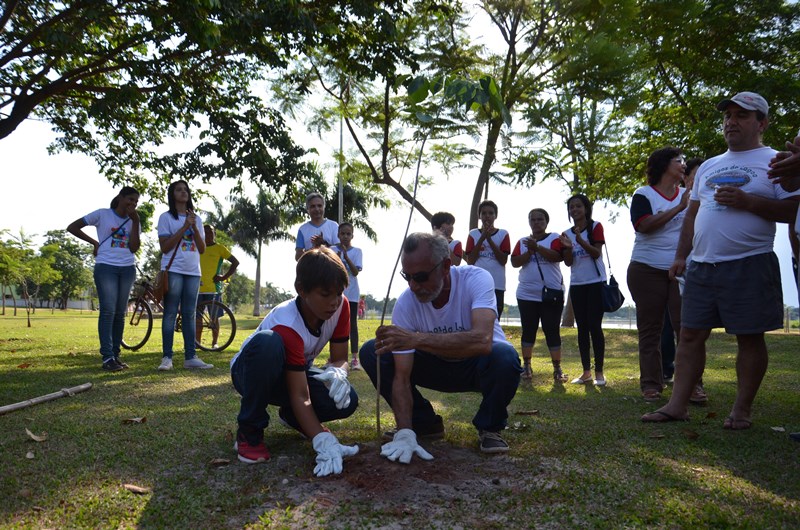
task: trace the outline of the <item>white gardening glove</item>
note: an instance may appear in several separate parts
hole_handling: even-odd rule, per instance
[[[322,374],[317,374],[312,377],[325,383],[325,385],[329,390],[329,395],[334,402],[337,409],[343,409],[349,406],[350,402],[350,393],[351,387],[347,377],[347,371],[342,368],[332,366],[328,366]]]
[[[389,460],[394,461],[398,460],[402,463],[406,464],[410,463],[413,453],[425,460],[432,460],[434,457],[419,445],[418,445],[414,431],[410,429],[401,429],[396,432],[392,441],[382,446],[381,452],[381,456],[386,456]]]
[[[343,469],[343,457],[350,456],[357,454],[359,450],[358,445],[351,446],[347,446],[340,444],[335,436],[329,432],[321,432],[314,437],[312,441],[313,448],[317,452],[316,463],[314,470],[314,475],[320,477],[332,474],[340,474]]]

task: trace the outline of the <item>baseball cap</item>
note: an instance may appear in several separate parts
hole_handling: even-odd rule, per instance
[[[766,100],[759,94],[752,92],[740,92],[731,98],[720,101],[717,105],[717,110],[724,111],[732,102],[747,110],[762,112],[765,116],[768,115],[769,106]]]

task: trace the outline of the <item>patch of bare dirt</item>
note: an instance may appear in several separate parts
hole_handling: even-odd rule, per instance
[[[361,445],[359,454],[346,459],[343,474],[321,478],[311,476],[295,477],[276,468],[276,476],[285,477],[274,485],[272,500],[257,508],[258,516],[278,508],[269,526],[315,528],[418,528],[421,523],[426,528],[472,528],[487,525],[502,524],[502,514],[476,514],[482,521],[481,525],[460,523],[452,517],[457,513],[462,517],[466,514],[456,506],[468,506],[479,510],[479,499],[518,494],[534,489],[543,490],[552,486],[547,468],[558,467],[558,462],[539,466],[540,473],[520,472],[518,459],[507,455],[484,455],[479,452],[476,439],[475,448],[457,447],[443,441],[424,444],[435,460],[425,461],[415,457],[410,464],[399,464],[380,456],[380,443],[375,441]],[[272,460],[268,465],[290,469],[295,462],[276,462]],[[293,506],[288,516],[287,505]]]

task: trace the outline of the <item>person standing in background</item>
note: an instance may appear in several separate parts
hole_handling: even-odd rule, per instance
[[[563,259],[561,242],[557,233],[548,233],[546,229],[549,222],[549,215],[544,209],[536,208],[529,212],[528,219],[532,234],[518,241],[511,255],[511,263],[513,267],[520,268],[518,286],[516,295],[521,319],[522,331],[521,346],[523,361],[523,379],[532,379],[531,360],[540,320],[553,366],[554,383],[564,383],[567,379],[561,368],[561,350],[560,319],[564,304],[564,288],[560,265]],[[553,296],[544,296],[546,291]]]
[[[159,217],[157,229],[162,256],[161,261],[161,270],[168,270],[168,290],[164,298],[164,309],[162,323],[162,345],[163,355],[158,370],[163,371],[173,370],[173,345],[177,314],[180,306],[182,321],[182,332],[184,343],[184,368],[193,369],[206,369],[213,368],[212,364],[205,363],[196,354],[196,307],[201,275],[200,256],[205,250],[204,231],[202,221],[194,212],[194,207],[188,182],[180,180],[170,184],[167,192],[169,209]]]
[[[221,302],[223,285],[236,271],[239,265],[238,259],[232,255],[229,249],[216,241],[216,228],[210,225],[205,225],[204,229],[206,248],[205,252],[200,256],[201,280],[198,298],[198,304],[207,301],[216,301]],[[216,347],[218,341],[219,327],[212,327],[212,347]],[[199,323],[203,315],[198,315],[198,322],[196,331],[198,343],[201,338],[202,328]],[[226,272],[222,273],[223,260],[230,261],[230,266]],[[221,315],[221,308],[219,314],[215,315],[216,319]]]
[[[338,224],[334,221],[325,218],[325,200],[321,194],[317,192],[311,192],[306,198],[306,208],[310,218],[309,221],[300,226],[296,240],[296,245],[295,260],[297,261],[303,253],[313,248],[317,248],[323,245],[329,247],[336,242],[338,235]]]
[[[799,131],[793,142],[786,142],[786,151],[778,152],[770,162],[770,168],[767,176],[775,183],[780,185],[785,191],[792,192],[800,189],[800,131]],[[794,226],[789,225],[789,231],[790,243],[793,255],[793,266],[795,274],[795,280],[798,287],[798,294],[800,297],[800,271],[798,271],[798,262],[800,262],[800,241],[797,240],[800,233],[800,209],[799,207]],[[792,440],[800,442],[800,432],[794,432],[789,435]]]
[[[494,223],[498,215],[498,207],[492,200],[483,200],[478,207],[478,214],[483,227],[472,229],[469,234],[465,251],[467,263],[487,270],[493,276],[497,306],[497,319],[501,318],[504,308],[504,296],[506,281],[505,266],[511,251],[509,234],[506,230],[494,227]]]
[[[460,241],[453,239],[452,234],[454,230],[455,217],[451,214],[447,212],[438,212],[431,217],[431,222],[433,233],[441,235],[448,240],[450,252],[450,257],[452,265],[457,266],[461,264],[463,256],[463,249]]]
[[[565,264],[571,268],[570,293],[578,334],[578,342],[583,370],[582,376],[571,380],[572,384],[592,384],[590,340],[594,350],[595,368],[594,385],[605,386],[606,382],[603,371],[604,365],[605,342],[602,321],[604,313],[602,295],[603,285],[606,281],[605,265],[602,258],[602,247],[605,243],[603,228],[602,224],[592,220],[592,204],[586,195],[576,194],[567,200],[568,216],[575,224],[561,235],[560,240],[563,248]]]
[[[134,253],[140,248],[140,221],[136,208],[139,198],[139,193],[134,187],[124,186],[112,201],[109,208],[102,208],[72,222],[66,229],[69,233],[93,246],[93,254],[96,259],[93,273],[99,300],[98,332],[103,371],[118,371],[129,367],[120,359],[120,349],[124,327],[126,306],[136,274]],[[81,229],[89,225],[97,227],[97,241],[86,234]]]
[[[363,254],[360,248],[352,246],[353,232],[353,225],[349,222],[344,222],[338,226],[338,237],[339,241],[332,249],[342,261],[348,273],[349,283],[344,292],[350,307],[350,340],[351,356],[350,367],[354,370],[361,370],[358,359],[359,344],[358,323],[358,308],[360,297],[360,290],[357,278],[363,267]]]
[[[640,390],[645,401],[658,401],[665,386],[661,350],[661,337],[665,319],[665,308],[669,312],[668,320],[680,330],[680,294],[677,280],[669,278],[668,271],[672,263],[690,193],[679,185],[685,174],[685,159],[680,149],[673,147],[666,147],[655,151],[648,157],[646,166],[648,186],[639,187],[633,194],[630,211],[631,222],[635,231],[635,240],[627,275],[627,283],[636,305],[640,375]]]
[[[743,430],[752,427],[752,406],[767,369],[768,359],[765,332],[783,327],[783,301],[778,260],[773,250],[776,222],[788,222],[797,216],[798,199],[766,178],[770,162],[778,153],[762,143],[763,134],[769,125],[768,104],[761,95],[751,92],[742,92],[716,105],[723,115],[723,135],[729,150],[703,163],[698,172],[670,274],[674,277],[685,273],[686,279],[683,297],[681,337],[677,352],[675,383],[669,402],[663,407],[640,418],[644,422],[687,421],[689,398],[704,369],[706,358],[706,342],[713,328],[724,327],[726,332],[736,336],[738,350],[736,360],[737,392],[732,408],[722,425],[724,429]],[[686,265],[690,250],[693,258]]]

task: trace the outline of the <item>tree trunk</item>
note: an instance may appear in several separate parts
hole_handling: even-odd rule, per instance
[[[262,243],[260,238],[257,243],[258,245],[257,260],[255,278],[254,306],[253,311],[253,316],[260,316],[260,300],[261,278],[261,261]]]
[[[564,309],[562,313],[562,320],[561,327],[566,328],[570,328],[574,327],[575,323],[574,318],[574,312],[570,297],[568,291]]]
[[[501,129],[503,123],[502,118],[495,118],[490,123],[483,160],[475,188],[472,201],[469,222],[469,229],[478,227],[478,215],[477,208],[482,199],[489,182],[489,174],[496,158],[496,145],[498,141]]]

